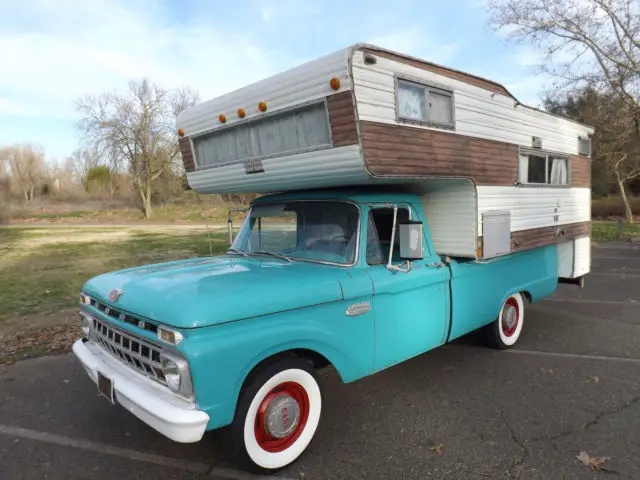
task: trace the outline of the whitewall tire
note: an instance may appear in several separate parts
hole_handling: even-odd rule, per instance
[[[322,394],[317,374],[311,362],[301,358],[285,358],[267,366],[249,379],[239,400],[232,428],[236,452],[241,462],[252,470],[261,472],[279,470],[294,462],[307,448],[314,436],[319,423],[322,406]]]
[[[487,327],[488,340],[493,347],[499,349],[507,349],[514,345],[518,340],[522,331],[524,319],[524,299],[521,293],[515,293],[506,299],[501,308],[497,318],[490,324]]]

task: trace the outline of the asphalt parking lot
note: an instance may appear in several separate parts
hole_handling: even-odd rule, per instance
[[[584,289],[563,285],[553,298],[527,308],[522,338],[516,348],[504,353],[488,349],[473,335],[355,383],[343,386],[331,370],[324,374],[326,397],[322,420],[316,437],[306,454],[293,466],[278,473],[278,477],[314,479],[397,479],[430,478],[467,479],[507,478],[540,479],[640,478],[640,243],[610,243],[594,249],[592,270]],[[120,408],[112,407],[103,399],[71,355],[25,361],[0,369],[0,479],[136,479],[142,476],[155,479],[254,478],[230,468],[225,431],[209,433],[199,444],[183,445],[169,441]],[[594,457],[607,456],[606,471],[594,471],[575,458],[582,450]]]

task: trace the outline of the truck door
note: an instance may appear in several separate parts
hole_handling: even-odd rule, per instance
[[[364,267],[370,276],[374,287],[373,306],[372,310],[375,318],[375,351],[374,370],[379,370],[424,352],[442,344],[446,336],[449,318],[449,269],[440,263],[440,258],[430,249],[425,234],[425,259],[420,261],[414,261],[410,272],[392,271],[386,268],[389,250],[393,251],[393,264],[400,264],[398,239],[391,246],[391,234],[393,223],[393,208],[382,206],[371,206],[368,213]],[[409,219],[416,214],[409,205],[399,205],[397,217],[399,222]]]

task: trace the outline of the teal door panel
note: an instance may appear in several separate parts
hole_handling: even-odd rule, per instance
[[[372,266],[368,271],[374,284],[373,311],[375,319],[375,336],[376,340],[374,366],[374,370],[380,370],[443,344],[447,333],[449,313],[449,296],[448,269],[443,266],[439,268],[425,266],[423,262],[414,262],[414,267],[409,273],[388,271],[384,265]]]

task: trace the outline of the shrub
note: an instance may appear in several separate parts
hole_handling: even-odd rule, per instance
[[[603,219],[623,217],[624,215],[624,205],[620,197],[617,196],[613,197],[605,197],[598,199],[594,199],[592,202],[592,218],[597,219]],[[640,216],[640,197],[632,197],[630,200],[632,210],[635,216]]]

